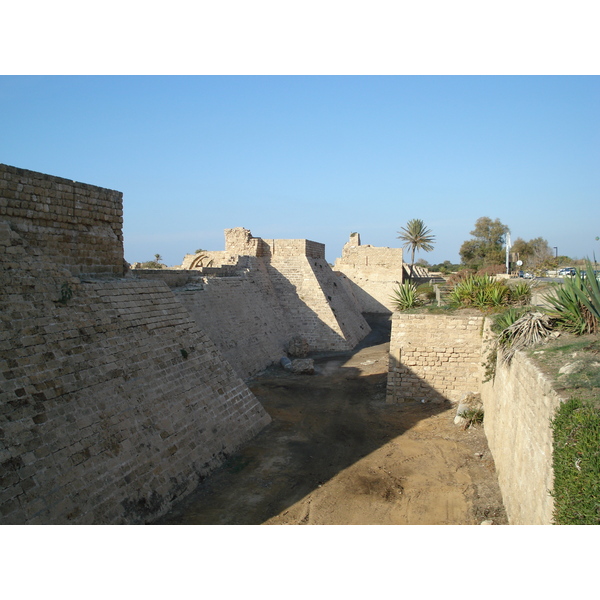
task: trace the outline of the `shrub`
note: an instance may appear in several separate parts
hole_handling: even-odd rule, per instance
[[[510,302],[513,304],[522,306],[530,303],[532,294],[531,287],[528,283],[520,281],[510,288]]]
[[[457,306],[473,306],[481,309],[484,308],[501,306],[508,303],[509,290],[505,283],[494,279],[487,275],[470,275],[456,284],[450,293],[449,300],[452,305]]]
[[[597,442],[600,438],[600,413],[597,409],[577,398],[572,398],[560,406],[552,422],[553,436],[553,454],[554,488],[552,494],[554,498],[554,523],[559,524],[600,524],[600,446]]]
[[[417,289],[415,285],[409,281],[408,281],[398,285],[396,289],[394,289],[391,298],[392,303],[397,310],[401,311],[416,307],[421,303],[418,298]]]
[[[512,325],[503,330],[498,339],[498,345],[501,350],[498,357],[504,362],[509,363],[516,351],[534,345],[547,339],[552,334],[551,320],[548,315],[538,312],[528,312],[515,321]]]
[[[572,278],[566,278],[562,284],[558,284],[550,294],[545,295],[545,299],[551,306],[550,314],[560,328],[579,335],[586,333],[596,333],[599,327],[600,317],[600,288],[591,264],[588,260],[585,279],[578,270]]]

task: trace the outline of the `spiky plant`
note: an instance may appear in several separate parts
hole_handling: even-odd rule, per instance
[[[504,363],[509,363],[517,350],[521,350],[546,340],[552,333],[552,320],[549,315],[539,312],[528,312],[504,330],[503,330],[498,339],[498,346],[500,350],[498,354],[500,359]]]
[[[416,285],[408,281],[397,286],[393,291],[391,298],[392,303],[397,310],[401,311],[416,307],[420,304],[418,297]]]
[[[515,286],[510,289],[510,299],[511,303],[522,306],[528,304],[531,300],[532,291],[531,287],[528,283],[524,282],[518,282]]]
[[[562,284],[557,285],[552,292],[544,296],[545,300],[551,305],[551,316],[561,328],[579,335],[586,333],[594,333],[598,331],[600,319],[600,288],[590,261],[586,261],[586,275],[585,280],[577,270],[572,278],[565,278]]]

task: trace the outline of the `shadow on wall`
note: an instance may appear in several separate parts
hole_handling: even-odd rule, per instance
[[[261,377],[248,385],[272,418],[272,422],[249,443],[233,456],[192,494],[156,524],[261,524],[283,513],[329,480],[394,439],[413,428],[419,421],[449,409],[448,402],[428,404],[424,407],[415,403],[389,404],[384,403],[386,373],[362,376],[360,368],[347,366],[347,355],[332,354],[315,359],[317,374],[311,378],[294,375],[287,376]],[[373,493],[371,487],[382,484],[377,475],[373,475],[373,481],[368,490],[352,489],[349,494]]]
[[[355,298],[361,312],[366,313],[378,313],[391,315],[393,311],[378,300],[341,272],[339,278],[349,293]]]
[[[350,307],[340,306],[339,299],[333,297],[333,291],[329,296],[324,292],[317,277],[307,285],[305,275],[298,269],[297,273],[283,272],[283,265],[268,264],[267,268],[274,292],[289,322],[294,335],[300,335],[306,338],[312,351],[336,351],[351,350],[369,331],[369,327],[359,311],[349,312]],[[312,268],[307,263],[305,268]],[[339,292],[344,293],[343,287]],[[334,305],[338,305],[337,311]]]

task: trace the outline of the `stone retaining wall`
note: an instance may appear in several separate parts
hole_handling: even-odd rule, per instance
[[[493,455],[504,504],[510,524],[531,525],[552,523],[553,499],[549,492],[553,487],[553,471],[552,467],[553,437],[550,422],[562,401],[547,379],[522,352],[515,354],[510,366],[498,365],[494,380],[483,385],[482,396],[485,411],[484,426],[488,444]]]
[[[456,402],[466,393],[479,391],[483,375],[482,336],[484,318],[480,316],[473,316],[397,313],[392,316],[392,329],[390,345],[390,359],[387,390],[387,401],[393,403],[414,400],[437,401],[449,400]]]

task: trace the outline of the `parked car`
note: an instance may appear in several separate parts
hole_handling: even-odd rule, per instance
[[[576,268],[563,268],[558,271],[558,276],[561,277],[570,276],[568,277],[575,276],[576,272]]]

